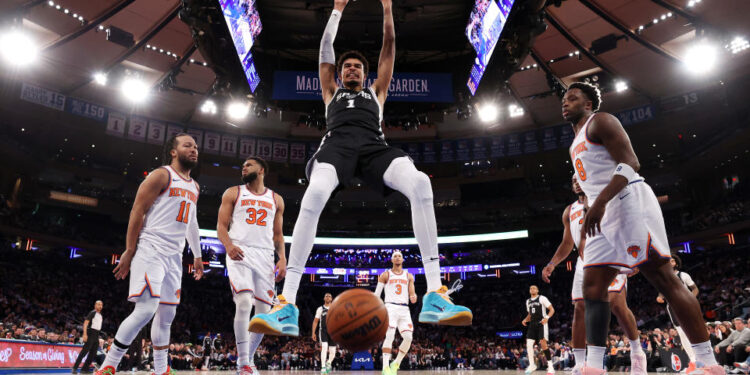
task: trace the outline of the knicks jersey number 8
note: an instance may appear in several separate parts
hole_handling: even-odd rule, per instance
[[[581,181],[586,181],[587,178],[585,169],[584,168],[582,161],[580,159],[576,159],[575,163],[575,167],[579,177]]]
[[[255,224],[261,226],[266,226],[266,222],[265,220],[268,212],[264,209],[256,209],[251,207],[246,210],[248,214],[248,218],[245,220],[247,224]]]

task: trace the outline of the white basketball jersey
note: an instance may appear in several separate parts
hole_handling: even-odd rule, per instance
[[[385,291],[385,302],[390,303],[408,305],[409,301],[408,283],[409,283],[408,273],[405,269],[399,274],[394,273],[392,270],[388,270],[389,277],[384,289]]]
[[[574,241],[575,246],[579,249],[579,256],[582,256],[582,250],[580,245],[581,241],[581,230],[583,222],[584,214],[584,205],[576,201],[570,205],[569,216],[569,227],[571,235]]]
[[[273,190],[266,188],[264,193],[257,195],[246,188],[246,184],[238,186],[238,195],[236,199],[232,218],[230,224],[229,237],[235,245],[249,247],[274,250],[273,235],[273,230],[276,208],[276,204]]]
[[[197,220],[197,202],[199,194],[197,183],[191,179],[185,179],[176,172],[169,166],[162,166],[169,174],[169,185],[157,198],[145,216],[138,243],[139,248],[144,244],[150,245],[157,251],[165,255],[181,254],[184,248],[189,220]]]
[[[592,142],[587,138],[587,128],[596,114],[592,114],[588,119],[575,138],[569,150],[572,163],[575,169],[578,183],[588,198],[589,202],[593,203],[601,192],[608,184],[611,180],[617,164],[606,149],[604,145]],[[636,172],[636,178],[640,177]]]

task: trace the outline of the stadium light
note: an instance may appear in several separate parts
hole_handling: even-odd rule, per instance
[[[498,109],[496,105],[489,103],[485,103],[479,107],[479,116],[481,121],[486,123],[491,122],[496,120],[498,116]]]
[[[95,83],[96,83],[102,86],[106,85],[107,81],[108,78],[106,73],[102,72],[95,72],[93,76]]]
[[[217,113],[217,107],[214,101],[209,99],[204,101],[200,108],[201,112],[205,114],[209,114],[213,115]]]
[[[684,63],[687,70],[692,73],[700,75],[710,72],[716,66],[718,55],[717,47],[706,41],[701,41],[690,47],[687,51],[684,58]]]
[[[511,118],[512,117],[518,117],[523,116],[525,112],[523,108],[515,104],[511,104],[510,106],[509,104],[508,110]]]
[[[149,91],[149,87],[145,82],[140,79],[132,77],[126,77],[123,81],[121,85],[121,91],[124,97],[128,100],[135,103],[140,103],[145,101],[148,96]]]
[[[0,38],[0,50],[5,60],[12,65],[23,66],[34,62],[38,54],[38,48],[36,43],[26,34],[18,30],[11,30]]]
[[[736,54],[746,49],[750,48],[750,44],[745,38],[737,36],[726,46],[733,54]]]
[[[244,102],[235,101],[228,104],[227,109],[227,114],[231,119],[240,120],[245,118],[248,114],[250,109],[248,104]]]
[[[620,92],[626,91],[629,88],[626,82],[621,80],[617,80],[619,81],[615,81],[615,91],[619,93]]]
[[[314,243],[316,245],[364,246],[383,246],[406,245],[418,245],[416,238],[412,237],[398,238],[345,238],[323,237],[316,237]],[[528,230],[517,230],[517,231],[489,233],[468,235],[446,236],[438,236],[438,244],[452,244],[461,243],[484,242],[528,238]],[[200,237],[217,238],[217,234],[216,230],[200,229]],[[292,236],[284,236],[285,243],[291,243]]]

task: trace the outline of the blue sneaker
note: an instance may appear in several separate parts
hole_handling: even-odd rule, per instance
[[[423,323],[454,326],[468,326],[472,324],[473,315],[470,309],[463,306],[455,305],[448,296],[448,290],[446,286],[442,286],[437,291],[433,291],[426,294],[423,299],[422,309],[419,315],[419,322]]]
[[[250,322],[249,327],[249,332],[262,333],[267,335],[280,336],[299,336],[299,328],[298,323],[299,309],[294,305],[288,303],[282,295],[278,295],[279,304],[275,305],[267,314],[258,314],[253,317]]]

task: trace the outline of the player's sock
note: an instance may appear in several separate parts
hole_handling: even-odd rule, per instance
[[[677,332],[678,330],[679,338],[680,336],[682,346],[687,354],[691,362],[695,362],[696,360],[696,356],[691,344],[684,331],[681,327],[676,327]]]
[[[329,346],[329,350],[328,359],[327,363],[329,368],[335,358],[336,352],[336,346]]]
[[[111,367],[117,368],[122,358],[128,351],[128,347],[122,344],[115,339],[109,351],[106,356],[101,368],[108,366],[113,366]]]
[[[586,349],[577,348],[573,348],[572,350],[574,355],[575,361],[577,367],[581,367],[585,364]]]
[[[234,299],[235,305],[235,314],[233,324],[234,331],[237,344],[238,356],[238,368],[247,365],[250,361],[249,355],[250,351],[250,339],[251,335],[248,331],[248,325],[252,308],[253,297],[251,293],[240,293],[235,295]]]
[[[168,349],[153,349],[153,356],[154,370],[155,374],[162,374],[166,372],[168,364],[167,361]]]
[[[631,356],[635,355],[639,355],[643,353],[644,353],[641,343],[640,338],[633,340],[630,341],[631,355]]]
[[[528,339],[526,340],[527,348],[527,355],[529,363],[529,367],[532,368],[536,368],[535,359],[534,344],[534,340]]]
[[[711,366],[717,364],[711,345],[710,341],[706,341],[701,343],[691,345],[695,354],[696,362],[700,362],[707,366]]]
[[[324,341],[321,345],[321,368],[322,370],[325,366],[327,362],[326,360],[328,352],[328,344],[325,342]]]
[[[321,163],[315,162],[308,186],[303,196],[298,216],[293,231],[286,277],[282,294],[290,304],[295,304],[297,293],[307,260],[312,249],[320,215],[331,194],[339,183],[335,167],[328,163]]]
[[[390,364],[391,354],[390,352],[386,353],[384,351],[382,355],[383,361],[383,368],[385,368],[389,366]]]
[[[252,363],[252,359],[249,355],[250,350],[249,349],[250,344],[247,340],[243,342],[237,342],[236,347],[237,345],[237,352],[238,356],[237,361],[237,368],[241,368],[246,365],[250,365]]]
[[[587,345],[586,363],[586,367],[589,367],[599,369],[604,369],[604,358],[606,347]]]
[[[250,365],[254,365],[254,356],[264,336],[264,334],[252,332],[250,334],[249,347],[248,356]]]
[[[543,351],[545,358],[547,361],[547,365],[548,369],[553,369],[551,357],[551,353],[549,348],[548,348]]]
[[[400,351],[399,352],[394,361],[396,364],[400,366],[401,362],[407,353]]]
[[[384,183],[389,187],[402,193],[408,198],[411,208],[413,230],[419,246],[425,272],[428,292],[434,291],[442,286],[440,274],[439,258],[437,240],[437,228],[434,209],[431,182],[427,175],[417,170],[413,163],[408,157],[402,157],[393,160],[387,169],[383,176]]]

